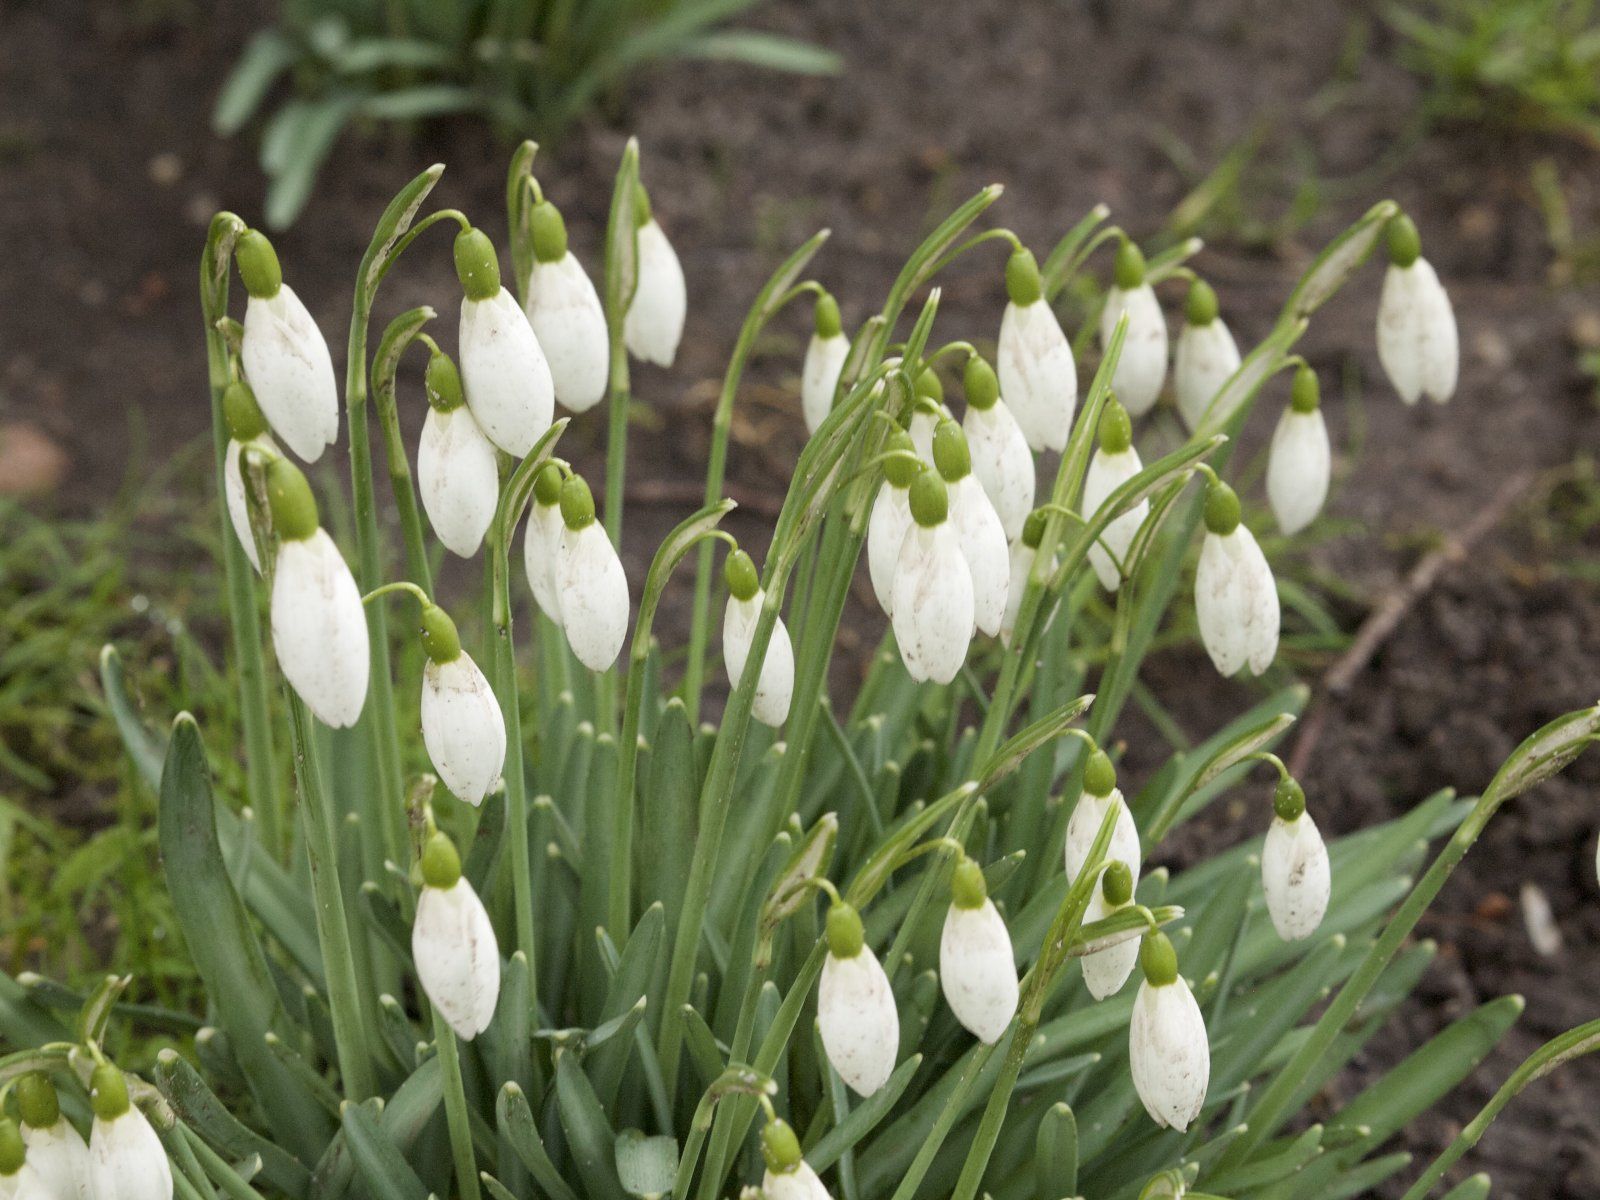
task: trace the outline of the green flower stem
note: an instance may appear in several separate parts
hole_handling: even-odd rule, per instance
[[[223,556],[234,657],[238,672],[242,721],[245,740],[246,796],[258,820],[262,839],[271,854],[281,858],[288,846],[285,792],[274,779],[275,755],[270,717],[259,608],[250,564],[231,524],[224,493],[226,453],[229,437],[222,407],[222,394],[232,380],[229,348],[218,323],[226,318],[233,245],[247,226],[232,213],[219,213],[212,221],[200,266],[200,286],[212,407],[213,440]]]
[[[829,230],[821,230],[789,256],[764,285],[746,316],[727,367],[713,420],[704,501],[708,508],[722,498],[734,405],[742,375],[762,330],[789,300],[806,293],[792,285],[829,236]],[[705,659],[710,629],[710,602],[712,586],[712,545],[705,541],[698,552],[689,649],[682,691],[691,723],[697,723],[705,671]]]
[[[432,307],[422,306],[402,314],[391,322],[381,337],[373,358],[372,383],[374,405],[384,437],[385,455],[391,490],[399,514],[406,555],[407,574],[429,593],[433,590],[430,564],[416,491],[397,411],[397,368],[405,350],[420,337],[423,325],[436,315]]]
[[[432,1016],[435,1040],[443,1078],[443,1094],[448,1130],[460,1200],[480,1200],[479,1182],[456,1034],[435,1007]]]
[[[609,352],[607,465],[605,486],[604,525],[612,544],[620,554],[622,525],[628,413],[631,400],[628,358],[624,333],[626,317],[637,283],[638,242],[635,200],[639,173],[639,153],[637,139],[629,138],[615,180],[606,233],[604,268],[604,293]]]

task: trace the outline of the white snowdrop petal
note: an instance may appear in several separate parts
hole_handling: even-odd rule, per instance
[[[682,267],[674,249],[658,223],[652,218],[638,229],[638,272],[635,293],[624,320],[624,338],[628,351],[637,358],[666,367],[672,366],[682,334],[686,315],[686,285]]]
[[[1083,791],[1070,817],[1065,842],[1065,873],[1070,884],[1082,870],[1100,827],[1112,804],[1118,811],[1111,841],[1106,853],[1106,861],[1122,861],[1129,867],[1135,889],[1139,879],[1142,856],[1137,828],[1120,790],[1114,787],[1107,797],[1098,797]]]
[[[575,414],[593,408],[605,395],[609,373],[609,346],[605,316],[597,291],[578,259],[570,251],[556,262],[535,262],[529,280],[526,315],[547,361],[556,401]]]
[[[1252,673],[1260,675],[1275,657],[1281,616],[1275,582],[1269,566],[1252,534],[1242,523],[1227,535],[1205,534],[1195,581],[1196,614],[1201,638],[1218,672],[1227,678],[1248,662]]]
[[[870,1096],[883,1086],[893,1071],[899,1043],[899,1018],[888,978],[871,950],[865,947],[852,958],[840,959],[829,953],[823,965],[818,994],[818,1024],[827,1058],[844,1082],[861,1096]]]
[[[1451,398],[1455,390],[1459,368],[1459,337],[1452,306],[1430,263],[1420,257],[1408,267],[1389,266],[1381,292],[1377,320],[1377,342],[1380,361],[1401,399],[1413,405],[1424,393],[1440,404]]]
[[[90,1156],[88,1147],[81,1134],[62,1116],[53,1125],[43,1128],[35,1128],[23,1122],[20,1128],[27,1149],[26,1164],[36,1178],[41,1189],[40,1200],[93,1200]],[[25,1189],[18,1189],[19,1200],[26,1200],[28,1194]]]
[[[905,666],[913,679],[949,683],[963,665],[975,624],[975,601],[970,570],[955,532],[949,520],[931,528],[912,525],[905,537],[894,574],[891,615],[894,632]]]
[[[879,605],[886,615],[893,615],[893,584],[902,546],[913,521],[909,507],[909,492],[886,481],[880,485],[869,520],[868,535],[868,561],[870,582]]]
[[[1263,888],[1270,917],[1280,937],[1286,940],[1300,940],[1312,934],[1320,924],[1328,906],[1331,887],[1331,871],[1329,857],[1319,830],[1307,812],[1289,823],[1275,816],[1265,838],[1261,861]]]
[[[770,1170],[765,1171],[761,1190],[765,1200],[831,1200],[830,1195],[812,1168],[802,1160],[794,1170],[776,1173]]]
[[[430,660],[425,664],[421,697],[421,724],[424,743],[436,771],[451,793],[474,806],[480,805],[502,774],[506,750],[506,732],[501,708],[486,677],[464,650],[455,660],[441,664]]]
[[[1070,344],[1048,303],[1041,299],[1025,306],[1008,304],[1003,315],[997,348],[996,364],[1000,393],[1033,451],[1064,449],[1070,432],[1078,395],[1077,371]]]
[[[752,714],[764,724],[775,728],[781,726],[787,718],[793,691],[794,661],[791,639],[781,616],[775,622],[763,662],[752,704]],[[724,660],[731,687],[736,688],[743,676],[756,625],[759,620],[765,593],[760,588],[752,598],[744,601],[730,595],[725,611],[723,633]]]
[[[413,960],[423,991],[461,1039],[471,1040],[489,1026],[498,1000],[501,963],[496,938],[485,908],[469,883],[463,878],[448,888],[424,887],[419,896],[412,937]]]
[[[1119,565],[1125,561],[1130,546],[1149,511],[1147,498],[1112,520],[1089,550],[1089,560],[1103,587],[1112,592],[1117,591],[1121,581]],[[1137,451],[1130,445],[1126,451],[1109,454],[1097,448],[1085,475],[1081,511],[1091,520],[1114,490],[1143,469]]]
[[[1138,959],[1141,938],[1135,936],[1084,955],[1081,960],[1084,981],[1091,995],[1097,1000],[1104,999],[1119,992],[1133,971]],[[1109,907],[1100,888],[1096,888],[1091,894],[1090,902],[1082,922],[1087,925],[1112,915],[1115,910]]]
[[[248,497],[244,478],[242,458],[246,446],[258,446],[275,455],[281,453],[271,435],[264,433],[245,444],[231,439],[226,447],[224,469],[224,494],[232,527],[251,565],[259,574],[261,570],[258,553],[251,527]]]
[[[1157,987],[1143,980],[1136,997],[1130,1020],[1130,1068],[1136,1091],[1153,1121],[1184,1132],[1203,1108],[1209,1080],[1210,1064],[1209,1046],[1203,1016],[1186,982],[1180,977],[1170,984]]]
[[[1010,933],[991,900],[986,899],[979,908],[965,909],[951,903],[941,935],[939,966],[940,981],[945,999],[958,1021],[982,1041],[992,1045],[1004,1034],[1017,1010],[1019,988]]]
[[[558,546],[555,573],[556,590],[564,628],[574,654],[591,670],[604,671],[614,663],[626,636],[630,612],[628,589],[623,567],[604,529],[596,520],[577,530],[563,528]]]
[[[1020,537],[1025,522],[1034,505],[1037,484],[1034,460],[1025,435],[1002,398],[988,409],[968,407],[963,420],[963,430],[968,441],[972,470],[995,509],[1008,542]]]
[[[1019,539],[1009,545],[1009,577],[1006,608],[1002,621],[1001,632],[1002,643],[1009,646],[1029,576],[1038,552]]]
[[[169,1162],[157,1134],[143,1113],[135,1106],[112,1120],[95,1119],[92,1126],[89,1147],[90,1192],[95,1200],[172,1200],[174,1188]]]
[[[974,600],[974,615],[977,628],[989,636],[997,636],[1001,628],[1009,592],[1010,556],[1005,532],[991,502],[974,474],[968,474],[951,486],[949,523],[953,525],[969,570]]]
[[[1142,415],[1153,407],[1160,394],[1167,367],[1168,335],[1165,317],[1153,289],[1145,283],[1126,291],[1114,286],[1110,291],[1101,317],[1100,336],[1102,348],[1109,343],[1119,319],[1125,311],[1128,316],[1128,325],[1112,383],[1114,393],[1132,417]]]
[[[494,518],[499,496],[498,462],[495,447],[482,430],[469,408],[465,404],[445,414],[429,407],[418,446],[417,473],[421,501],[432,528],[446,548],[460,557],[473,557]]]
[[[850,340],[841,333],[829,337],[813,333],[804,356],[801,377],[802,414],[809,434],[814,434],[832,410],[838,383],[849,352]]]
[[[535,501],[530,507],[524,542],[524,567],[535,599],[541,611],[559,628],[562,622],[555,581],[555,565],[564,524],[557,504],[543,505]]]
[[[1241,365],[1241,356],[1231,331],[1220,317],[1204,325],[1185,324],[1179,335],[1174,354],[1174,392],[1179,413],[1188,430],[1196,429],[1220,389]]]
[[[465,399],[484,434],[499,448],[518,458],[526,455],[552,423],[554,387],[548,362],[524,310],[503,286],[495,296],[480,300],[464,299],[461,310],[459,345],[461,375]]]
[[[942,408],[938,413],[919,407],[913,414],[907,430],[916,453],[924,463],[933,464],[933,439],[937,424],[946,414]]]
[[[271,299],[250,298],[247,303],[240,354],[244,372],[264,416],[277,437],[304,461],[314,462],[337,437],[339,411],[337,387],[327,343],[297,294],[285,283]]]
[[[1321,408],[1302,413],[1290,408],[1285,410],[1275,429],[1270,448],[1266,485],[1270,505],[1282,533],[1291,535],[1306,527],[1320,512],[1327,497],[1331,474],[1331,448]]]
[[[308,539],[281,541],[277,554],[270,606],[270,621],[275,653],[286,678],[313,713],[327,725],[337,728],[352,726],[361,713],[367,693],[370,654],[366,620],[358,588],[342,556],[326,531],[319,529]]]

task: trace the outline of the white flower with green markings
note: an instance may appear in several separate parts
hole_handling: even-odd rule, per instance
[[[553,421],[554,386],[548,361],[523,308],[502,285],[494,244],[480,229],[464,229],[456,238],[454,251],[457,274],[464,290],[459,333],[460,374],[467,405],[484,433],[498,448],[518,458],[526,456]]]
[[[1459,371],[1459,336],[1453,308],[1431,264],[1421,256],[1420,238],[1412,219],[1401,214],[1389,222],[1387,245],[1390,262],[1381,291],[1377,320],[1377,342],[1380,362],[1402,400],[1409,406],[1425,395],[1438,404],[1447,402],[1455,393]]]
[[[127,1082],[120,1069],[104,1061],[93,1069],[90,1087],[90,1105],[94,1115],[89,1144],[91,1191],[94,1200],[173,1200],[174,1184],[170,1164],[159,1137],[142,1111],[130,1101]]]
[[[486,910],[472,886],[462,874],[458,851],[448,836],[436,831],[429,835],[422,853],[420,868],[423,885],[418,899],[412,934],[413,963],[423,991],[454,1032],[464,1040],[472,1040],[489,1026],[498,1002],[501,968],[498,944]]]
[[[1131,241],[1125,240],[1119,246],[1114,267],[1114,281],[1101,314],[1099,331],[1102,348],[1108,346],[1120,318],[1126,313],[1128,322],[1121,351],[1112,379],[1111,387],[1132,417],[1147,413],[1159,398],[1167,370],[1168,338],[1166,319],[1147,276],[1143,253]]]
[[[627,349],[636,358],[665,367],[672,366],[683,333],[687,303],[685,276],[675,250],[653,215],[646,190],[640,184],[635,191],[635,216],[637,223],[637,283],[624,320],[624,338]]]
[[[1070,817],[1065,841],[1064,864],[1068,883],[1074,882],[1084,867],[1099,830],[1108,813],[1114,808],[1117,812],[1111,841],[1106,854],[1107,861],[1120,861],[1130,866],[1132,886],[1137,886],[1142,856],[1137,828],[1117,783],[1115,768],[1106,752],[1097,748],[1089,753],[1083,776],[1083,789]]]
[[[885,478],[876,495],[868,524],[867,553],[870,583],[880,607],[887,615],[892,615],[894,578],[907,533],[913,524],[909,503],[909,489],[914,479],[926,467],[916,454],[912,439],[906,431],[895,429],[886,441],[885,451],[896,452],[883,463]]]
[[[1029,579],[1036,561],[1048,513],[1042,510],[1035,510],[1026,518],[1020,537],[1009,544],[1009,576],[1006,607],[1002,622],[1000,636],[1003,645],[1010,646]]]
[[[1280,604],[1273,573],[1253,534],[1242,522],[1239,500],[1231,487],[1217,480],[1208,489],[1204,515],[1206,530],[1196,574],[1195,595],[1197,621],[1202,641],[1218,672],[1228,678],[1247,664],[1255,676],[1268,669],[1276,654],[1280,624]]]
[[[933,436],[939,422],[951,415],[945,404],[943,383],[932,368],[925,368],[915,381],[914,405],[908,428],[913,445],[919,457],[929,464],[933,463]]]
[[[223,395],[223,412],[229,435],[224,458],[224,496],[231,525],[252,567],[259,573],[262,568],[252,527],[247,486],[244,476],[244,461],[247,451],[256,451],[269,460],[282,454],[271,433],[250,386],[242,380],[236,380],[228,386]]]
[[[533,260],[528,282],[525,312],[547,361],[556,401],[574,414],[589,411],[604,398],[609,378],[609,342],[605,315],[596,288],[581,263],[569,249],[564,219],[554,204],[545,199],[532,207],[529,215]]]
[[[424,666],[420,710],[423,741],[437,774],[454,796],[477,807],[501,778],[506,753],[507,737],[502,711],[486,676],[462,647],[455,624],[442,609],[430,602],[422,607],[421,638],[427,659]]]
[[[1063,451],[1070,434],[1078,396],[1077,370],[1070,343],[1043,293],[1043,282],[1033,253],[1020,247],[1009,258],[1005,274],[1008,299],[997,340],[996,363],[1000,391],[1033,451]]]
[[[447,354],[432,353],[424,377],[429,407],[418,446],[418,483],[422,505],[437,536],[447,549],[461,557],[475,556],[494,518],[499,498],[498,452],[466,404],[459,372]]]
[[[801,382],[802,414],[809,434],[814,434],[831,412],[844,366],[849,355],[850,341],[843,331],[839,308],[835,298],[825,292],[817,297],[814,309],[814,331],[807,347],[802,365]]]
[[[865,945],[862,921],[854,907],[837,901],[829,909],[826,922],[827,953],[821,972],[817,1005],[818,1026],[828,1060],[843,1081],[863,1098],[877,1092],[893,1073],[900,1037],[899,1018],[890,982],[872,950]]]
[[[40,1182],[42,1200],[93,1200],[91,1161],[89,1147],[79,1132],[61,1113],[57,1093],[48,1077],[40,1073],[31,1073],[18,1080],[16,1088],[27,1166]]]
[[[55,1190],[47,1190],[44,1182],[28,1160],[28,1149],[15,1121],[0,1113],[0,1200],[58,1200]],[[61,1192],[62,1200],[67,1200],[73,1193]]]
[[[1084,955],[1081,961],[1085,986],[1096,1000],[1106,999],[1120,991],[1131,974],[1138,959],[1140,940],[1136,937],[1129,938]],[[1082,923],[1087,925],[1111,916],[1132,905],[1134,880],[1133,866],[1121,859],[1109,863],[1097,887],[1093,891]]]
[[[524,567],[532,593],[541,612],[559,628],[562,620],[555,578],[555,566],[561,538],[565,528],[560,509],[562,478],[561,469],[556,463],[547,462],[536,475],[524,540]]]
[[[1331,445],[1320,405],[1319,385],[1314,371],[1302,363],[1296,372],[1291,391],[1291,402],[1277,423],[1270,446],[1266,483],[1269,502],[1280,529],[1287,536],[1298,532],[1314,521],[1326,502],[1331,478]]]
[[[1000,393],[997,375],[985,360],[975,355],[969,358],[963,378],[967,405],[962,424],[970,452],[972,470],[992,504],[1008,541],[1016,541],[1034,504],[1037,483],[1033,456],[1023,431]]]
[[[986,1044],[995,1044],[1008,1028],[1017,1010],[1019,991],[1012,940],[1006,925],[988,894],[981,866],[963,855],[952,875],[952,900],[942,929],[939,962],[940,981],[945,1000],[961,1025]]]
[[[1285,777],[1279,783],[1274,794],[1274,817],[1264,842],[1261,860],[1262,883],[1269,914],[1279,936],[1287,941],[1302,940],[1315,932],[1327,910],[1331,891],[1331,864],[1324,840],[1306,808],[1303,790],[1295,780]]]
[[[1086,518],[1092,519],[1106,503],[1114,491],[1138,474],[1144,467],[1133,443],[1131,423],[1127,412],[1114,395],[1105,401],[1099,426],[1099,446],[1092,457],[1085,476],[1081,508]],[[1146,497],[1109,522],[1088,552],[1089,561],[1103,587],[1114,593],[1119,588],[1130,547],[1149,512],[1149,502]]]
[[[1241,357],[1234,336],[1221,317],[1215,291],[1205,281],[1197,279],[1191,284],[1185,307],[1185,324],[1179,335],[1174,353],[1174,393],[1179,414],[1189,431],[1197,429],[1218,392],[1241,365]]]
[[[1158,1125],[1185,1132],[1202,1111],[1209,1083],[1210,1051],[1203,1015],[1186,981],[1179,975],[1176,954],[1167,936],[1153,929],[1144,936],[1138,958],[1145,977],[1136,996],[1129,1025],[1129,1059],[1134,1086],[1148,1114]]]
[[[760,1193],[768,1200],[833,1200],[812,1167],[804,1161],[798,1139],[792,1128],[780,1118],[773,1117],[761,1132],[761,1148],[766,1167]]]
[[[555,568],[555,589],[562,616],[561,623],[574,654],[589,670],[604,671],[614,663],[626,637],[630,611],[628,587],[623,567],[604,527],[596,519],[592,495],[585,481],[574,474],[563,483],[560,500],[563,527],[557,548]]]
[[[724,566],[729,595],[724,617],[723,650],[730,687],[737,688],[742,680],[766,594],[760,586],[758,573],[749,555],[742,550],[733,550]],[[780,615],[775,621],[761,666],[752,703],[752,714],[764,724],[776,728],[781,726],[788,717],[794,682],[794,656],[789,632]]]
[[[949,491],[936,470],[926,469],[916,476],[908,492],[912,519],[897,560],[893,584],[891,615],[893,629],[906,670],[914,680],[949,683],[962,668],[976,623],[974,583],[961,540],[949,517]]]
[[[954,420],[946,418],[937,425],[933,448],[936,469],[947,485],[949,504],[949,519],[954,528],[971,577],[976,628],[990,636],[999,636],[1006,608],[1010,573],[1009,550],[1005,531],[990,499],[971,469],[970,452],[963,432]]]

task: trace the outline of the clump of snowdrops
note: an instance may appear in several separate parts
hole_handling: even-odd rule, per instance
[[[1356,1196],[1408,1167],[1387,1139],[1469,1072],[1517,1017],[1516,997],[1471,1011],[1343,1105],[1323,1091],[1417,983],[1435,950],[1409,934],[1496,808],[1570,762],[1600,730],[1600,707],[1568,715],[1530,737],[1474,801],[1440,792],[1389,824],[1325,843],[1310,798],[1272,752],[1307,697],[1277,669],[1279,595],[1245,500],[1227,481],[1235,436],[1260,404],[1278,408],[1264,492],[1284,533],[1305,528],[1328,494],[1330,454],[1315,374],[1292,350],[1314,312],[1381,246],[1390,262],[1377,315],[1379,355],[1402,400],[1449,400],[1457,378],[1455,318],[1410,221],[1385,201],[1314,260],[1263,341],[1242,355],[1187,244],[1148,259],[1097,209],[1039,260],[1006,229],[971,230],[1001,193],[981,190],[915,249],[880,309],[851,330],[835,297],[804,275],[826,234],[808,240],[769,278],[739,332],[714,419],[704,506],[665,537],[633,595],[621,561],[630,358],[670,366],[685,323],[685,279],[627,148],[616,180],[602,270],[592,279],[535,179],[527,144],[508,175],[509,260],[463,212],[419,214],[442,168],[421,174],[388,207],[358,270],[342,404],[328,349],[267,238],[228,213],[214,219],[200,268],[244,744],[247,794],[217,802],[197,721],[181,713],[164,740],[143,725],[109,646],[101,677],[135,766],[160,793],[160,843],[178,920],[211,1002],[197,1033],[149,1062],[113,1061],[121,1031],[187,1019],[123,1000],[128,978],[111,977],[86,997],[40,979],[3,982],[0,1029],[20,1050],[1,1061],[0,1194],[36,1200],[397,1197],[704,1200],[755,1188],[772,1200]],[[724,530],[723,478],[741,375],[762,330],[803,300],[813,323],[796,404],[810,431],[762,562]],[[1273,681],[1257,703],[1137,783],[1119,777],[1116,726],[1165,613],[1189,603],[1215,669]],[[436,224],[453,233],[460,324],[453,354],[429,333],[432,308],[400,313],[368,350],[380,283]],[[1004,250],[1005,311],[962,341],[936,338],[939,271],[955,257]],[[892,624],[856,695],[835,711],[824,684],[846,598],[864,549],[867,582]],[[1051,303],[1101,249],[1114,258],[1088,387]],[[1249,813],[1236,848],[1176,874],[1161,865],[1165,838],[1227,792]],[[1540,1049],[1407,1194],[1425,1196],[1520,1087],[1597,1040],[1591,1023]],[[355,553],[338,547],[302,467],[340,441],[342,415],[350,452]],[[484,566],[479,642],[434,590],[435,545]],[[558,452],[570,422],[606,419],[609,439],[602,497]],[[1148,464],[1138,454],[1138,422],[1170,393],[1188,440]],[[662,595],[693,580],[688,647],[660,647],[651,631]],[[718,625],[728,691],[719,721],[704,724]],[[397,417],[400,403],[429,405],[414,463]],[[1177,290],[1184,316],[1171,363],[1164,296]],[[388,488],[380,496],[368,420],[376,412]],[[233,267],[248,294],[242,324],[228,313]],[[267,690],[281,682],[290,721],[273,728]],[[402,545],[384,543],[379,507],[393,509]],[[1110,635],[1092,634],[1091,603],[1114,613]],[[1450,1195],[1484,1197],[1481,1175]]]

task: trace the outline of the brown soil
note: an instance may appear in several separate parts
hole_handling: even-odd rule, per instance
[[[1199,260],[1243,343],[1264,332],[1289,285],[1319,243],[1385,193],[1407,206],[1457,304],[1465,349],[1460,394],[1443,412],[1403,410],[1377,372],[1371,326],[1379,276],[1371,268],[1317,318],[1304,350],[1323,375],[1336,440],[1352,446],[1332,511],[1347,522],[1314,556],[1352,591],[1340,614],[1353,626],[1440,533],[1466,524],[1511,470],[1554,468],[1595,443],[1600,423],[1566,331],[1597,297],[1545,286],[1550,254],[1526,185],[1533,161],[1551,155],[1570,177],[1594,167],[1589,151],[1478,130],[1436,132],[1380,170],[1409,132],[1417,86],[1378,53],[1336,70],[1331,51],[1363,25],[1381,48],[1388,36],[1367,4],[1306,6],[1141,0],[1079,6],[1035,0],[970,0],[966,4],[784,0],[761,11],[761,22],[838,49],[850,65],[839,80],[797,80],[734,68],[664,68],[637,82],[626,99],[626,127],[639,133],[655,205],[683,257],[693,298],[684,350],[674,371],[640,370],[627,555],[636,580],[656,535],[694,505],[721,367],[748,299],[782,253],[824,224],[836,231],[816,268],[854,318],[874,304],[929,221],[986,182],[1008,186],[997,217],[1042,248],[1098,200],[1135,234],[1150,235],[1208,165],[1265,122],[1269,160],[1308,150],[1331,183],[1308,231],[1249,246],[1224,236]],[[193,277],[205,220],[217,206],[256,215],[262,187],[249,141],[217,142],[205,123],[218,80],[255,21],[254,6],[228,2],[194,25],[130,23],[125,5],[12,2],[0,62],[0,416],[40,425],[70,454],[69,496],[90,503],[120,480],[134,411],[171,446],[203,435],[207,412]],[[1535,542],[1520,512],[1424,597],[1328,716],[1305,781],[1330,833],[1382,820],[1445,784],[1474,793],[1524,733],[1600,692],[1600,602],[1561,562],[1598,557],[1595,541]],[[1504,1049],[1406,1138],[1419,1155],[1431,1154],[1538,1041],[1594,1015],[1600,948],[1594,857],[1596,765],[1586,764],[1501,814],[1424,926],[1445,948],[1416,1005],[1374,1057],[1389,1062],[1469,1006],[1510,990],[1526,994],[1529,1009]],[[372,220],[398,185],[435,158],[451,164],[437,195],[499,230],[504,148],[466,123],[405,140],[349,140],[300,223],[277,242],[290,279],[327,331],[341,329],[350,278]],[[1495,1173],[1497,1196],[1588,1196],[1600,1174],[1600,1070],[1589,1060],[1537,1085],[1510,1109],[1468,1163]],[[753,537],[774,508],[800,435],[793,383],[805,323],[797,316],[770,338],[741,395],[729,490],[747,508],[734,530]],[[577,251],[592,263],[623,131],[592,122],[539,163],[541,178],[566,213]],[[940,332],[992,338],[1003,297],[998,260],[977,256],[947,278]],[[414,251],[384,295],[381,315],[457,295],[444,242]],[[1567,950],[1542,959],[1529,947],[1516,897],[1529,880],[1549,894]],[[1186,658],[1152,665],[1163,696],[1211,681],[1208,667]],[[599,475],[600,425],[580,421],[566,447]],[[1175,708],[1196,735],[1216,722],[1199,698]],[[1282,208],[1267,176],[1245,198],[1267,215]],[[879,628],[865,615],[846,624],[865,642]]]

